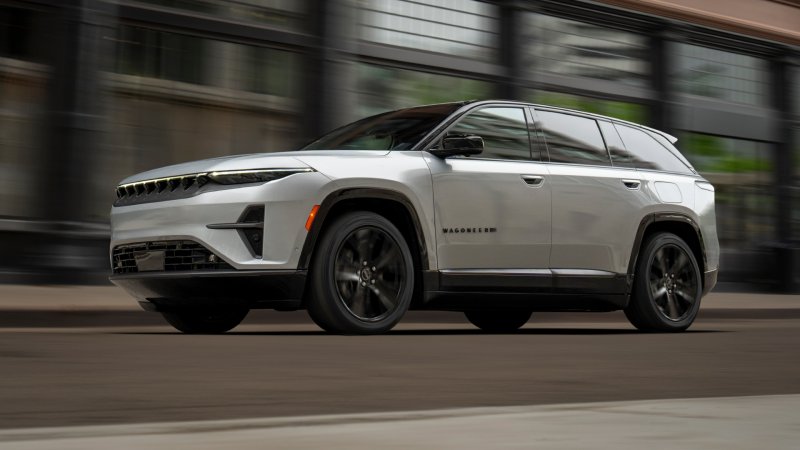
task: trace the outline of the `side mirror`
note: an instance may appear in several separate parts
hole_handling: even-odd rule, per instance
[[[443,158],[459,155],[476,155],[482,153],[484,146],[484,142],[481,136],[474,135],[458,135],[454,136],[447,136],[442,139],[442,148],[433,149],[429,152],[438,157]]]

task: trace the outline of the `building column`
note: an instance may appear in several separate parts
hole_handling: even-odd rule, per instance
[[[36,194],[37,218],[41,220],[31,236],[32,241],[24,258],[43,282],[85,282],[89,274],[105,273],[108,268],[107,250],[108,240],[108,225],[88,223],[91,181],[101,154],[101,145],[105,129],[100,72],[112,59],[110,35],[114,37],[115,3],[98,0],[65,0],[59,3],[59,9],[54,23],[50,58],[52,70],[48,83],[48,99],[45,126],[45,144],[40,158],[42,165]]]
[[[665,23],[654,29],[650,36],[650,59],[651,69],[650,86],[654,94],[649,109],[649,125],[655,128],[671,134],[675,134],[675,120],[671,117],[674,113],[675,93],[670,74],[674,72],[675,62],[675,45],[683,39],[682,35],[674,25]]]
[[[800,144],[795,141],[793,118],[797,112],[793,111],[796,94],[794,90],[799,88],[793,84],[792,70],[796,61],[790,54],[784,54],[772,59],[770,63],[770,79],[772,105],[776,111],[776,142],[774,146],[774,173],[776,200],[776,229],[775,264],[778,289],[784,292],[797,291],[796,273],[800,268],[797,264],[798,255],[800,248],[797,243],[792,243],[792,191],[795,147]]]
[[[350,56],[355,53],[357,20],[356,19],[357,10],[352,0],[320,0],[309,2],[310,34],[315,37],[315,42],[306,55],[304,72],[306,77],[302,109],[303,121],[302,128],[305,142],[332,130],[355,119],[353,112],[355,108],[353,62]]]
[[[520,24],[522,20],[523,11],[520,7],[518,0],[507,0],[499,2],[500,14],[499,13],[500,64],[504,70],[504,74],[497,88],[497,94],[500,99],[517,100],[523,98],[522,83],[524,75],[522,71],[522,41]]]

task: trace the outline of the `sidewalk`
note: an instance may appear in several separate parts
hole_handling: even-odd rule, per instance
[[[752,449],[756,448],[795,449],[800,438],[800,421],[796,412],[800,406],[800,395],[679,399],[506,407],[465,408],[459,409],[298,417],[260,418],[232,420],[0,430],[0,449],[164,449],[183,448],[206,449],[260,449],[264,448],[311,449],[433,448],[446,449],[527,448],[565,449],[611,449],[620,450],[650,448]]]

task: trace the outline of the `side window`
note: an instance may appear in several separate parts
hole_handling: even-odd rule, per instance
[[[598,122],[610,154],[612,162],[615,167],[636,167],[635,163],[635,159],[633,155],[627,151],[616,129],[612,123],[602,120]]]
[[[484,141],[484,149],[483,153],[474,157],[481,158],[515,160],[530,160],[530,140],[524,110],[516,107],[487,107],[469,113],[457,123],[448,131],[448,135],[471,134],[481,136]]]
[[[611,162],[602,137],[596,121],[588,118],[562,113],[536,110],[536,117],[545,140],[551,162],[610,166]]]
[[[621,124],[614,124],[617,129],[631,159],[626,163],[622,163],[619,165],[630,164],[637,168],[684,173],[692,173],[688,166],[681,161],[654,138],[647,133],[636,128]],[[616,159],[613,163],[617,164]]]

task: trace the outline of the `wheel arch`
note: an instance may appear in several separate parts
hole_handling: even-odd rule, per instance
[[[697,222],[686,214],[673,212],[650,213],[642,219],[638,229],[628,266],[628,273],[631,278],[634,274],[642,246],[649,237],[659,232],[668,232],[676,235],[685,241],[692,251],[700,267],[701,277],[701,282],[705,282],[702,275],[707,269],[707,262],[702,232]]]
[[[299,258],[298,269],[303,270],[308,270],[311,263],[315,247],[326,226],[343,214],[354,210],[370,211],[384,216],[400,229],[410,248],[416,273],[412,308],[421,301],[424,286],[423,275],[429,268],[428,254],[424,232],[418,215],[411,201],[403,194],[393,190],[374,188],[345,188],[331,193],[321,203],[315,219],[307,236]]]
[[[332,192],[321,203],[313,224],[309,231],[299,258],[298,269],[308,269],[315,245],[326,224],[345,212],[356,210],[366,210],[380,214],[389,219],[399,219],[395,223],[407,239],[412,250],[420,258],[419,265],[420,269],[427,270],[429,265],[425,236],[417,213],[412,203],[405,195],[392,190],[372,188],[347,188]]]

